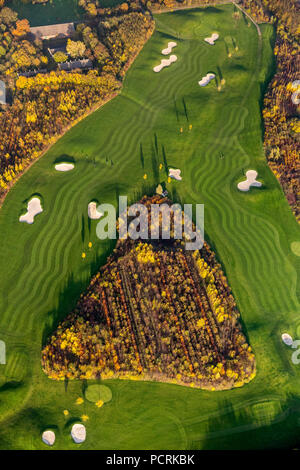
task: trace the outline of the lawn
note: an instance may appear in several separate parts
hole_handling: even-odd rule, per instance
[[[300,258],[291,250],[291,244],[299,239],[299,228],[276,179],[267,166],[262,146],[263,131],[260,110],[263,91],[273,69],[273,28],[263,24],[261,45],[255,27],[244,19],[234,20],[232,5],[162,14],[156,16],[156,31],[128,72],[121,95],[81,122],[56,143],[17,183],[9,193],[0,212],[0,339],[7,343],[8,364],[0,367],[0,448],[46,449],[40,434],[48,427],[56,429],[56,449],[194,449],[291,447],[296,445],[300,422],[299,367],[291,363],[291,350],[282,343],[280,336],[285,330],[295,338],[300,338],[299,297],[299,278]],[[74,401],[84,393],[81,382],[59,383],[51,381],[43,374],[40,364],[41,346],[54,327],[73,307],[82,290],[88,285],[90,277],[105,260],[112,244],[98,241],[95,234],[96,222],[88,223],[87,206],[92,199],[117,204],[117,194],[127,195],[132,202],[145,191],[143,176],[147,172],[149,185],[166,178],[164,173],[157,174],[158,163],[163,161],[163,153],[169,165],[182,170],[183,181],[168,184],[169,192],[186,203],[204,203],[206,239],[211,244],[223,266],[240,309],[245,331],[257,357],[257,377],[248,385],[231,391],[211,392],[158,383],[122,381],[104,381],[112,390],[112,400],[99,409],[89,401],[77,406]],[[17,222],[25,201],[33,194],[41,194],[44,210],[31,226]],[[71,424],[83,414],[88,415],[86,443],[76,447],[69,434]],[[160,52],[173,39],[179,44],[173,51],[179,60],[156,75],[151,69],[162,59]],[[248,169],[255,169],[264,186],[245,193],[238,192],[237,185]],[[208,72],[219,74],[219,69],[227,82],[219,93],[214,82],[202,89],[197,82]],[[74,157],[75,170],[65,173],[55,172],[54,161]],[[221,35],[215,46],[207,45],[202,39],[216,30]],[[87,259],[81,260],[82,251],[87,252]],[[93,249],[87,249],[88,242],[93,241]],[[240,50],[233,51],[234,40]]]
[[[48,0],[47,3],[39,3],[33,4],[30,2],[25,3],[21,0],[12,0],[11,8],[18,13],[20,19],[27,18],[31,27],[68,22],[78,22],[85,17],[85,12],[83,8],[79,7],[78,0]],[[120,4],[121,0],[101,0],[101,5],[103,8],[116,6]]]
[[[34,27],[37,26],[78,21],[83,18],[85,13],[84,9],[78,6],[78,0],[50,0],[46,3],[37,3],[33,5],[31,2],[25,3],[20,0],[13,0],[12,3],[11,8],[18,13],[19,18],[21,19],[25,18],[29,20],[30,26]]]

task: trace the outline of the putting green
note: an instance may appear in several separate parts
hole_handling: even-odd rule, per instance
[[[104,385],[89,385],[85,392],[85,396],[87,400],[93,403],[97,403],[100,400],[106,403],[112,400],[112,393],[110,388]]]
[[[300,242],[292,242],[291,247],[292,252],[297,256],[300,256]]]
[[[279,185],[266,163],[262,143],[263,132],[260,109],[262,93],[272,70],[273,27],[263,24],[261,42],[254,25],[249,26],[242,16],[237,22],[233,18],[233,6],[224,6],[156,15],[156,31],[128,72],[121,95],[78,124],[61,139],[25,173],[9,193],[0,212],[0,337],[7,345],[7,365],[0,368],[0,448],[41,449],[40,430],[55,424],[61,430],[66,425],[63,410],[68,410],[70,419],[79,415],[75,400],[83,393],[80,381],[65,383],[50,381],[41,371],[40,354],[42,344],[60,320],[70,312],[91,276],[104,261],[113,244],[99,241],[95,233],[97,221],[88,221],[87,206],[91,200],[117,205],[117,195],[127,195],[132,202],[144,193],[145,186],[168,180],[164,169],[159,172],[159,164],[166,160],[169,167],[181,169],[182,182],[173,180],[167,186],[171,196],[177,194],[184,203],[205,203],[205,234],[223,265],[241,313],[246,333],[257,358],[257,376],[251,383],[241,388],[224,392],[211,392],[154,382],[106,381],[114,396],[110,404],[99,409],[89,401],[84,402],[88,438],[81,449],[113,449],[249,448],[296,446],[299,428],[300,408],[299,394],[300,384],[299,367],[291,362],[291,350],[281,342],[281,331],[288,331],[296,340],[300,325],[299,310],[299,260],[291,251],[291,243],[299,239],[299,228]],[[29,193],[42,196],[44,210],[32,225],[20,224],[17,219]],[[265,185],[242,194],[235,185],[249,167],[255,169]],[[171,41],[177,42],[177,62],[156,74],[152,70],[161,58],[161,51]],[[219,93],[214,82],[203,88],[197,82],[209,72],[221,74],[227,82]],[[53,163],[67,156],[77,162],[73,171],[65,173],[53,171]],[[72,449],[69,437],[60,432],[55,445],[57,449]],[[206,44],[203,39],[216,31],[221,35],[214,47]],[[229,37],[234,38],[239,50],[228,57]],[[258,420],[257,415],[269,417]]]

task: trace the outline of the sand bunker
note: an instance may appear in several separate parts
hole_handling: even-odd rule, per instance
[[[172,41],[170,42],[168,42],[168,47],[164,49],[161,51],[163,55],[169,55],[171,53],[173,48],[177,46],[177,43]]]
[[[198,83],[199,85],[203,87],[208,85],[210,82],[210,81],[214,79],[216,75],[213,73],[209,73],[201,79]]]
[[[101,218],[104,214],[100,212],[97,211],[97,203],[93,201],[94,202],[90,202],[88,206],[88,217],[91,219],[96,220]]]
[[[56,437],[54,432],[50,430],[46,430],[48,431],[43,432],[42,437],[43,442],[47,445],[52,446],[55,442]]]
[[[175,55],[171,55],[169,59],[162,59],[160,64],[154,67],[153,70],[155,72],[160,72],[164,67],[168,67],[169,66],[173,63],[177,61],[177,56]]]
[[[293,345],[293,340],[291,336],[289,334],[285,333],[283,334],[282,335],[282,340],[286,345],[291,346]]]
[[[169,177],[177,180],[179,181],[183,180],[182,179],[181,175],[180,177],[181,171],[180,169],[169,169]]]
[[[55,169],[58,171],[63,172],[69,171],[74,169],[74,164],[70,163],[60,163],[55,165]]]
[[[300,97],[299,99],[300,91],[300,80],[297,80],[293,82],[292,85],[293,90],[297,90],[292,94],[292,100],[293,104],[297,105],[300,104]]]
[[[71,435],[75,443],[79,444],[82,443],[86,440],[86,429],[84,425],[82,424],[74,424],[71,431]]]
[[[42,212],[43,212],[43,208],[42,208],[40,199],[37,197],[33,197],[28,203],[27,207],[27,211],[25,215],[20,216],[19,221],[21,222],[25,222],[29,224],[33,224],[34,220],[34,217]]]
[[[240,191],[249,191],[249,190],[251,186],[256,187],[261,187],[262,185],[262,183],[256,180],[256,178],[258,174],[255,170],[250,170],[246,172],[246,180],[239,183],[238,184],[237,186]]]
[[[205,38],[204,41],[211,45],[215,45],[215,41],[219,39],[219,35],[218,33],[214,33],[209,37]]]

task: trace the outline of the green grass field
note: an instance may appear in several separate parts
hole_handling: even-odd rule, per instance
[[[6,342],[8,364],[0,367],[0,448],[47,449],[40,439],[42,431],[50,427],[57,431],[56,449],[196,449],[293,447],[297,444],[300,422],[299,367],[291,363],[292,350],[281,342],[281,333],[286,332],[300,339],[299,298],[299,276],[300,258],[291,250],[291,244],[300,239],[299,228],[276,179],[267,166],[262,147],[263,132],[260,109],[265,84],[273,70],[273,28],[263,24],[261,45],[255,26],[242,19],[234,22],[232,6],[199,9],[156,15],[156,31],[128,72],[121,95],[81,122],[56,143],[17,183],[9,193],[0,212],[0,338]],[[210,242],[223,266],[240,309],[245,330],[257,358],[257,377],[248,385],[231,391],[211,392],[158,383],[122,381],[105,381],[112,391],[112,400],[99,409],[93,403],[75,404],[76,399],[83,395],[83,384],[78,381],[66,384],[50,381],[41,371],[40,354],[42,343],[56,325],[74,306],[78,297],[111,248],[111,243],[97,241],[95,234],[96,221],[88,225],[87,206],[92,199],[116,204],[118,194],[127,194],[132,201],[143,193],[143,174],[147,172],[149,185],[166,178],[163,172],[157,175],[158,164],[163,161],[163,152],[169,165],[182,170],[183,181],[168,184],[169,192],[175,191],[184,203],[204,203],[206,239]],[[33,194],[41,194],[44,210],[31,226],[17,222],[25,202]],[[169,40],[176,40],[178,61],[156,75],[151,69],[162,59],[161,51]],[[241,194],[236,186],[248,169],[257,169],[264,188]],[[72,423],[83,414],[88,415],[86,443],[77,446],[73,443],[69,434]],[[218,72],[218,66],[227,83],[219,93],[214,82],[203,89],[197,83],[208,72]],[[56,173],[53,164],[58,159],[65,159],[64,155],[75,158],[76,168],[68,173]],[[204,44],[203,38],[215,31],[221,34],[214,47]],[[233,49],[232,37],[240,49],[229,59],[225,48]],[[88,251],[87,244],[91,239],[94,247]],[[86,260],[81,259],[82,250],[87,252]],[[66,418],[62,410],[70,410]]]
[[[37,3],[33,5],[31,2],[24,2],[21,0],[13,0],[11,6],[12,9],[17,12],[20,19],[25,18],[29,20],[30,26],[41,26],[51,24],[79,21],[83,18],[85,13],[84,9],[78,6],[78,0],[50,0],[46,3]]]
[[[20,0],[12,0],[11,8],[18,13],[20,19],[25,18],[29,20],[30,26],[41,26],[45,25],[69,22],[80,22],[85,16],[85,10],[78,5],[78,0],[48,0],[47,3],[40,3],[32,4],[31,1],[28,2]],[[105,8],[108,7],[113,7],[118,5],[122,2],[119,0],[101,0],[101,7]]]

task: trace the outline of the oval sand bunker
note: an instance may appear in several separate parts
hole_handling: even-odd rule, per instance
[[[43,208],[42,208],[40,199],[37,197],[33,197],[28,203],[27,208],[27,212],[19,217],[19,221],[21,222],[25,222],[29,224],[33,224],[35,216],[43,212]]]
[[[73,170],[75,166],[71,163],[59,163],[55,165],[55,170],[62,172],[65,172]]]
[[[293,340],[291,336],[289,334],[285,333],[283,334],[282,335],[282,340],[286,345],[291,346],[293,345]]]
[[[48,430],[44,432],[43,431],[42,438],[43,441],[46,445],[53,446],[55,442],[55,433],[53,431],[49,430]]]
[[[88,208],[88,217],[93,220],[95,220],[99,219],[104,215],[102,212],[98,212],[97,207],[97,203],[94,201],[93,201],[89,203]]]
[[[84,425],[80,424],[74,424],[71,431],[71,435],[75,443],[79,444],[84,442],[86,439],[86,429]]]

